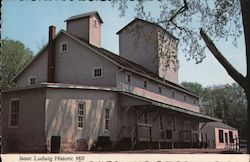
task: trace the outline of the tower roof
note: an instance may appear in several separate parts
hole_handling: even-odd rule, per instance
[[[94,12],[90,12],[86,13],[73,16],[72,16],[65,20],[65,21],[69,21],[82,18],[89,17],[93,15],[96,15],[100,22],[103,23],[103,22],[100,16],[97,11],[92,11]]]
[[[161,26],[159,24],[147,21],[139,18],[136,18],[133,20],[117,32],[116,34],[119,34],[128,27],[135,23],[136,22],[140,21],[145,23],[149,25],[153,25],[159,28],[165,32],[169,34],[167,35],[169,35],[176,40],[178,40],[178,38],[177,38],[172,34],[165,29]]]

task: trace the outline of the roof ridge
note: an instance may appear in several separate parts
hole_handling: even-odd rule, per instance
[[[160,28],[161,29],[173,38],[177,40],[180,40],[171,33],[162,27],[161,25],[157,24],[157,22],[151,22],[147,20],[145,20],[137,17],[135,18],[131,21],[125,26],[117,32],[115,33],[118,34],[132,24],[136,21],[138,21],[136,20],[142,21],[149,24],[154,25]]]
[[[93,12],[89,12],[76,15],[70,17],[64,21],[64,22],[73,20],[82,18],[91,16],[92,15],[96,14],[101,23],[103,23],[103,22],[98,12],[96,11],[91,11]]]

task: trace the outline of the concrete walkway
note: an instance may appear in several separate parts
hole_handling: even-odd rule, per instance
[[[230,151],[219,149],[199,149],[192,148],[188,149],[163,149],[157,150],[159,149],[144,150],[128,151],[123,151],[127,153],[129,152],[130,153],[155,153],[172,154],[197,154],[210,153],[214,154],[229,153]],[[232,151],[231,153],[233,153]]]
[[[138,154],[142,153],[155,154],[208,154],[236,154],[240,152],[233,152],[228,150],[218,149],[203,149],[189,148],[187,149],[147,149],[143,150],[125,151],[98,151],[84,152],[87,153],[111,153],[109,154],[118,153],[132,153]],[[247,152],[243,150],[242,149],[240,153],[245,153]]]

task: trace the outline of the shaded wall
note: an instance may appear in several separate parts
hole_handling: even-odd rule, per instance
[[[131,83],[126,83],[126,73],[125,71],[121,71],[116,74],[117,86],[119,88],[122,90],[131,92],[131,93],[139,95],[148,98],[164,103],[175,106],[183,108],[189,110],[197,112],[200,112],[199,103],[197,98],[190,95],[186,93],[180,91],[173,88],[162,85],[162,93],[158,93],[158,86],[159,84],[154,81],[150,80],[148,80],[148,87],[146,88],[143,87],[143,77],[140,76],[135,74],[132,74],[132,79]],[[176,92],[175,93],[175,97],[173,99],[172,95],[172,91]],[[186,97],[186,101],[184,101],[184,94]],[[195,104],[194,102],[195,99]]]
[[[46,82],[47,80],[47,75],[48,57],[48,52],[47,48],[45,48],[35,60],[30,63],[28,68],[25,69],[20,76],[16,78],[17,87],[27,87],[28,85],[28,80],[30,76],[36,76],[37,78],[37,84],[40,84],[42,82]]]
[[[115,93],[105,91],[93,90],[87,90],[65,89],[56,89],[48,88],[46,94],[46,102],[45,129],[45,133],[47,144],[48,149],[50,149],[50,140],[51,136],[61,136],[61,148],[63,152],[71,151],[77,149],[77,140],[84,140],[86,145],[87,145],[87,149],[90,149],[99,136],[110,136],[111,140],[115,140],[116,136],[117,128],[116,102],[117,98]],[[78,108],[78,104],[83,102],[86,104],[86,115],[83,128],[78,128],[77,122]],[[105,108],[110,107],[110,130],[105,130],[104,126],[105,120]]]
[[[44,122],[45,94],[45,89],[30,89],[28,90],[24,90],[8,92],[3,93],[2,113],[3,127],[2,131],[3,135],[3,152],[7,153],[11,153],[15,152],[19,153],[24,152],[46,152],[44,132],[44,126],[45,120]],[[10,127],[10,119],[9,115],[11,106],[11,99],[15,99],[19,99],[18,127]]]

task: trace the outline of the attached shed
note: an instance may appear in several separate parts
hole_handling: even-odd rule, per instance
[[[231,147],[237,147],[239,137],[237,129],[230,126],[224,123],[220,122],[210,122],[206,123],[203,123],[202,127],[201,128],[201,133],[206,135],[208,147],[218,149],[228,149]]]

